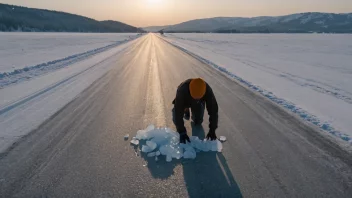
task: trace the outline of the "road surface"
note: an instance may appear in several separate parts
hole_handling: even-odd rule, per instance
[[[296,118],[257,94],[253,93],[220,73],[167,43],[156,35],[149,34],[139,39],[125,54],[120,56],[113,69],[98,80],[76,98],[39,127],[21,140],[0,157],[0,189],[1,197],[352,197],[352,156],[310,126],[299,122]],[[176,88],[181,81],[192,77],[202,77],[211,85],[219,103],[219,127],[216,134],[226,136],[228,140],[223,144],[224,148],[222,153],[198,153],[196,160],[178,160],[168,163],[163,159],[156,162],[138,154],[123,137],[126,134],[134,135],[137,131],[153,123],[159,126],[173,127],[171,114],[172,106],[171,102],[175,96]],[[204,130],[192,131],[203,137],[207,131],[208,122],[203,122]],[[191,135],[192,125],[186,121],[186,127]]]

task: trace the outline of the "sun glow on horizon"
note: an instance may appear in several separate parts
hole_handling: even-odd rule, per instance
[[[161,2],[161,0],[147,0],[148,4],[152,4],[153,5],[157,4]]]
[[[165,10],[169,8],[167,8],[170,2],[169,2],[165,0],[143,0],[144,4],[144,5],[146,9],[145,11],[148,12],[152,12],[154,15],[157,14],[158,11],[159,13],[164,11]]]
[[[273,0],[252,0],[248,1],[234,0],[88,0],[32,0],[0,0],[1,3],[16,5],[27,7],[60,11],[79,15],[95,19],[100,21],[105,20],[113,20],[120,21],[138,27],[165,25],[176,24],[195,19],[218,17],[245,17],[268,16],[278,16],[304,12],[322,12],[345,13],[351,13],[352,4],[352,0],[287,0],[283,1]]]

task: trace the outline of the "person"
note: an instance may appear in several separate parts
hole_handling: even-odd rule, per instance
[[[201,125],[203,121],[205,105],[209,115],[209,132],[206,137],[209,140],[216,140],[217,138],[215,131],[218,126],[218,105],[214,94],[211,87],[201,78],[195,78],[193,79],[189,79],[183,82],[178,86],[176,96],[173,102],[174,106],[173,111],[173,120],[176,127],[177,131],[180,135],[180,143],[186,143],[186,141],[190,142],[190,140],[185,127],[183,119],[190,120],[190,108],[192,113],[192,120],[195,125]]]

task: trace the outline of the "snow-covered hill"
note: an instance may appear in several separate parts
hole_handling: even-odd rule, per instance
[[[170,26],[148,26],[150,27],[141,28],[144,30],[148,32],[157,32],[164,29],[168,28]]]
[[[250,18],[234,17],[221,17],[202,19],[193,20],[170,26],[164,30],[168,32],[218,32],[222,33],[231,32],[300,32],[304,33],[313,32],[321,32],[352,33],[352,13],[341,14],[325,13],[310,12],[308,13],[301,13],[282,16],[271,17],[267,16]],[[143,28],[146,30],[149,28]]]
[[[124,23],[116,21],[99,21],[86,17],[68,13],[49,10],[38,9],[12,5],[4,4],[0,4],[0,31],[4,31],[35,32],[109,32],[113,33],[120,32],[128,32],[133,33],[138,32],[142,32],[142,30]]]

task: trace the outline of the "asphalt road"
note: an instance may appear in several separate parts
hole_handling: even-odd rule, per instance
[[[352,197],[352,157],[350,153],[342,149],[313,128],[300,122],[294,117],[264,98],[255,94],[206,65],[167,43],[155,35],[150,34],[141,38],[115,63],[115,67],[34,131],[17,143],[0,157],[0,189],[1,197],[226,197]],[[227,140],[222,153],[198,153],[196,160],[178,160],[168,163],[163,159],[156,162],[141,155],[122,137],[126,134],[134,135],[137,131],[153,123],[159,126],[166,126],[174,128],[171,115],[172,103],[178,83],[190,77],[203,77],[213,89],[219,104],[219,127],[216,134],[226,136]],[[187,131],[204,137],[208,129],[206,120],[201,128],[193,130],[190,122],[186,122]]]

